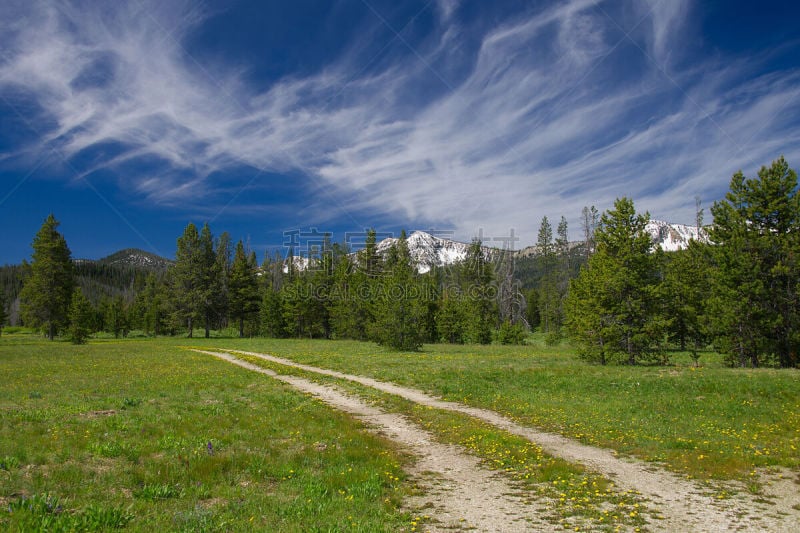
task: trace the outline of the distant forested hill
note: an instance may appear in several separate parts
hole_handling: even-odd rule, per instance
[[[108,300],[121,296],[125,302],[131,303],[139,291],[143,288],[148,274],[154,274],[158,277],[163,275],[172,261],[154,254],[139,249],[125,249],[98,260],[74,259],[77,284],[92,304],[96,306],[103,300]],[[5,265],[0,268],[0,290],[4,291],[9,305],[9,322],[13,325],[19,324],[19,304],[18,297],[29,268],[26,262],[20,265]]]
[[[520,252],[517,256],[515,262],[514,276],[520,283],[522,288],[526,290],[539,288],[545,271],[545,260],[533,246]],[[586,264],[587,260],[586,248],[583,243],[570,243],[569,250],[566,255],[558,254],[556,261],[567,264],[570,279],[576,277],[581,267]]]
[[[159,276],[163,274],[171,263],[169,260],[141,250],[133,249],[125,249],[96,261],[88,260],[75,260],[77,282],[86,297],[95,305],[105,298],[114,298],[121,295],[127,303],[132,302],[138,292],[143,288],[148,275],[154,273]]]

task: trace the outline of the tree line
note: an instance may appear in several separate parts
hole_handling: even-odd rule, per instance
[[[532,282],[523,288],[513,253],[492,252],[474,240],[464,262],[419,274],[414,266],[404,232],[386,254],[378,253],[375,232],[370,230],[363,248],[355,253],[326,237],[300,264],[290,248],[289,258],[267,256],[261,264],[241,240],[233,245],[227,232],[215,237],[207,223],[199,229],[190,222],[177,240],[176,260],[166,271],[130,277],[130,290],[124,288],[111,298],[86,295],[75,279],[76,268],[52,214],[34,238],[33,255],[20,290],[21,314],[26,324],[43,330],[51,338],[81,323],[74,336],[82,338],[96,330],[122,335],[134,328],[148,335],[210,335],[210,331],[234,326],[240,336],[368,339],[398,349],[416,350],[425,342],[472,343],[522,343],[527,328],[539,329],[552,344],[568,336],[584,359],[599,363],[665,363],[671,347],[689,351],[695,358],[709,346],[725,354],[731,366],[797,366],[800,314],[798,306],[800,215],[796,174],[781,157],[749,180],[739,172],[733,176],[728,194],[710,208],[715,221],[704,228],[709,240],[690,242],[686,250],[667,253],[655,248],[645,228],[649,213],[637,214],[632,199],[622,198],[601,215],[593,206],[582,212],[583,241],[570,243],[564,216],[554,228],[546,216],[539,227],[535,258],[524,265]],[[702,226],[702,211],[698,210],[698,226]]]
[[[176,262],[163,273],[151,273],[143,279],[135,272],[114,275],[124,281],[116,295],[89,295],[75,275],[79,269],[96,274],[105,272],[104,267],[76,264],[52,214],[34,237],[32,262],[26,266],[20,298],[22,319],[26,325],[40,329],[51,339],[61,332],[80,343],[95,331],[107,331],[123,337],[133,328],[147,335],[195,335],[198,330],[208,338],[212,330],[235,327],[240,336],[343,338],[373,341],[399,349],[416,350],[425,342],[487,343],[496,338],[503,342],[522,342],[524,332],[519,313],[509,309],[504,315],[497,296],[504,284],[512,286],[504,291],[517,296],[515,285],[497,278],[495,258],[477,241],[473,242],[463,263],[444,269],[436,268],[425,274],[418,274],[409,252],[404,232],[387,254],[378,254],[375,231],[368,232],[364,249],[354,253],[326,238],[301,270],[294,258],[268,257],[259,266],[255,253],[240,240],[234,247],[227,232],[215,237],[207,223],[199,229],[191,222],[177,240]],[[500,329],[501,316],[506,316],[509,323]],[[80,280],[92,279],[83,273]]]
[[[731,178],[729,193],[710,208],[715,221],[706,227],[708,242],[691,241],[687,249],[671,254],[652,249],[652,242],[644,230],[650,214],[637,214],[630,198],[617,199],[613,208],[603,213],[594,237],[596,247],[587,264],[571,282],[564,301],[565,325],[584,358],[603,364],[613,361],[629,364],[665,361],[667,342],[689,350],[696,359],[700,349],[710,344],[725,355],[730,365],[745,367],[773,366],[797,367],[800,341],[800,198],[797,194],[797,175],[782,157],[767,167],[762,167],[755,178],[747,178],[739,171]]]

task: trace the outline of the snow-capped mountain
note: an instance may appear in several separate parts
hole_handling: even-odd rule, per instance
[[[708,233],[703,229],[696,226],[680,224],[674,224],[657,220],[650,220],[645,227],[645,231],[650,234],[653,244],[653,248],[658,247],[667,252],[682,250],[687,248],[690,240],[694,239],[700,242],[708,242]],[[531,257],[539,255],[539,247],[535,245],[524,248],[518,252],[518,257]],[[569,248],[582,247],[585,245],[582,241],[574,241],[569,243]]]
[[[469,244],[435,236],[423,231],[415,231],[406,238],[410,255],[420,273],[425,273],[435,266],[439,267],[453,264],[466,260]],[[707,242],[707,235],[705,231],[694,226],[675,224],[655,220],[651,220],[646,226],[646,231],[651,235],[654,247],[659,246],[665,251],[675,251],[687,248],[690,240],[694,239],[703,242]],[[377,243],[375,251],[384,256],[397,242],[398,238],[386,238]],[[309,266],[309,259],[301,256],[294,256],[294,266],[297,271],[306,270]],[[530,246],[516,252],[518,257],[537,256],[538,246]],[[496,249],[484,246],[484,254],[489,261],[495,256]],[[570,249],[584,244],[581,242],[569,242]],[[284,272],[288,272],[288,261],[284,266]]]
[[[665,251],[675,251],[687,248],[690,240],[694,239],[700,242],[707,242],[708,238],[706,231],[696,226],[677,224],[672,224],[662,221],[654,220],[650,220],[645,227],[646,231],[650,234],[653,241],[654,246],[658,246]]]
[[[406,238],[410,255],[417,267],[418,272],[423,273],[430,271],[432,267],[450,265],[464,260],[467,256],[469,244],[459,242],[434,236],[424,231],[416,231]],[[398,238],[388,238],[377,243],[376,251],[381,254],[386,254],[390,248],[397,243]]]
[[[298,256],[294,256],[292,259],[292,263],[295,271],[299,272],[307,270],[311,261],[310,261],[308,257]],[[283,266],[283,273],[289,273],[289,258],[285,258]]]
[[[464,243],[435,236],[423,231],[414,231],[406,240],[411,258],[416,266],[418,272],[423,273],[430,271],[432,267],[449,265],[462,261],[466,258],[469,245]],[[384,257],[394,245],[398,242],[398,238],[389,237],[376,243],[376,252]],[[308,257],[298,255],[293,257],[293,263],[295,271],[302,271],[307,270],[312,262]],[[289,258],[284,260],[283,273],[289,272]],[[356,251],[350,255],[355,256]]]

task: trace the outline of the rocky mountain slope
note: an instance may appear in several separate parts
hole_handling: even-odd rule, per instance
[[[417,266],[418,272],[423,273],[428,272],[432,267],[448,265],[462,261],[466,258],[469,244],[438,237],[423,231],[416,231],[406,238],[410,254]],[[384,255],[389,249],[397,243],[398,238],[388,238],[379,242],[376,247],[377,252]]]
[[[655,220],[650,220],[645,228],[650,234],[655,246],[659,246],[663,251],[675,251],[687,248],[690,240],[694,239],[701,242],[705,242],[709,239],[706,231],[696,226],[677,224],[671,224],[667,222]]]

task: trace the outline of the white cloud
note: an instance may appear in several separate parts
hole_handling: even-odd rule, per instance
[[[450,20],[454,13],[458,8],[460,4],[460,0],[436,0],[436,5],[439,15],[444,22],[446,22]]]
[[[640,9],[649,18],[652,30],[648,37],[648,46],[653,57],[662,68],[668,64],[671,54],[680,46],[681,27],[689,13],[689,0],[640,0]]]
[[[394,215],[409,225],[451,227],[465,240],[481,229],[498,236],[513,227],[530,243],[543,214],[556,221],[564,213],[575,229],[582,205],[609,207],[614,198],[628,194],[656,217],[688,222],[693,220],[695,194],[709,201],[722,195],[733,170],[751,171],[781,154],[798,160],[798,72],[786,71],[753,78],[745,65],[732,60],[725,67],[701,59],[692,71],[664,72],[672,54],[684,54],[681,32],[689,3],[674,1],[633,3],[650,22],[640,45],[649,52],[645,56],[623,39],[610,11],[596,1],[575,1],[515,17],[479,36],[467,71],[451,77],[451,52],[471,36],[448,26],[458,2],[438,1],[441,25],[437,38],[419,45],[416,52],[365,73],[352,57],[343,57],[314,75],[276,80],[267,87],[255,87],[239,71],[201,64],[188,57],[182,43],[203,20],[203,14],[160,4],[110,6],[37,3],[31,8],[13,4],[3,8],[0,43],[7,51],[0,61],[0,94],[13,105],[16,92],[33,94],[48,121],[34,123],[42,132],[39,146],[22,150],[59,150],[83,173],[117,168],[122,186],[149,200],[176,206],[190,193],[197,200],[220,190],[213,173],[247,165],[270,172],[303,172],[317,184],[327,184],[343,209]],[[148,175],[130,175],[118,170],[144,159],[150,162]],[[89,164],[79,157],[105,142],[113,147]],[[633,67],[616,56],[623,50],[644,66]],[[269,187],[266,176],[259,176],[253,186]]]

